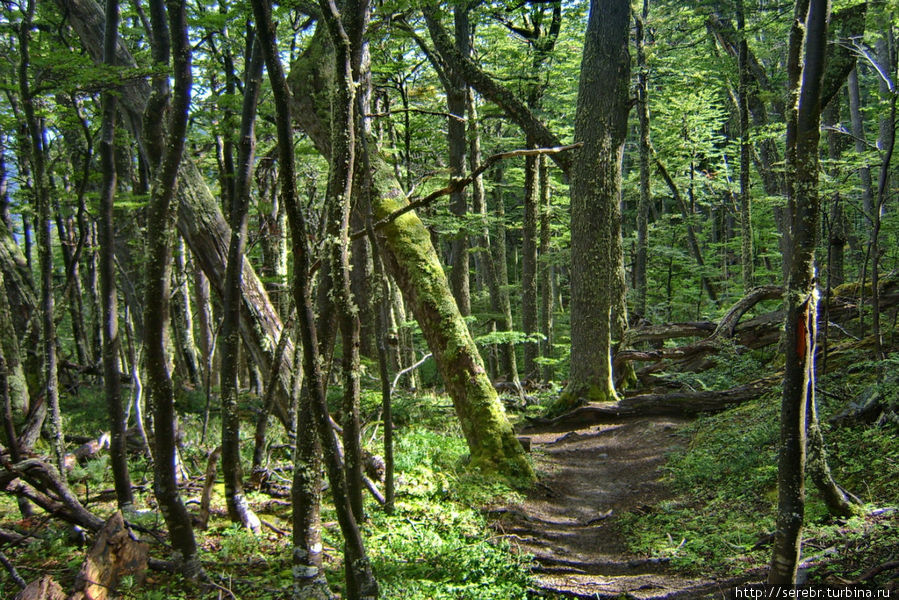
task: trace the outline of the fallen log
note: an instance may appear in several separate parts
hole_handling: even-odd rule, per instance
[[[780,340],[785,314],[782,310],[770,311],[744,321],[740,320],[752,307],[764,300],[777,299],[781,293],[781,288],[774,286],[764,286],[754,289],[732,306],[719,322],[707,321],[647,325],[629,330],[624,338],[623,348],[614,355],[613,364],[615,373],[625,373],[625,363],[634,362],[652,363],[636,371],[637,378],[643,385],[652,386],[652,376],[661,371],[700,372],[714,367],[717,363],[712,356],[726,349],[740,353],[776,344]],[[859,285],[847,284],[833,291],[826,302],[829,324],[838,324],[844,328],[860,314]],[[884,281],[880,287],[880,308],[884,310],[899,305],[899,279],[893,277]],[[632,349],[639,343],[659,343],[669,339],[680,339],[688,337],[702,337],[696,341],[679,347],[643,349]],[[870,295],[865,295],[865,305],[871,305]]]
[[[623,420],[647,417],[694,417],[700,414],[721,412],[761,396],[780,381],[781,376],[777,375],[755,381],[745,385],[721,391],[677,392],[666,394],[646,394],[625,398],[616,403],[585,405],[553,418],[540,418],[532,419],[522,428],[521,433],[538,430],[542,432],[567,431],[585,426],[608,423],[617,423]]]
[[[30,458],[13,464],[5,461],[3,465],[4,469],[0,473],[0,489],[18,497],[26,498],[55,516],[73,524],[78,525],[90,530],[98,530],[104,525],[103,520],[88,511],[71,491],[54,467],[36,458]]]

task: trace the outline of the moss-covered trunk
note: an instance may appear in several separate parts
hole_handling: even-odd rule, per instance
[[[808,405],[814,401],[814,368],[818,293],[816,287],[814,254],[817,243],[820,202],[818,195],[818,149],[824,55],[830,7],[828,0],[797,0],[788,51],[789,105],[786,140],[788,207],[792,248],[786,299],[787,307],[785,342],[785,372],[780,417],[780,440],[778,456],[778,502],[775,534],[768,583],[774,585],[795,585],[800,553],[804,517],[807,420]],[[801,58],[803,44],[806,57]]]
[[[378,234],[390,269],[420,325],[454,405],[470,450],[473,464],[489,471],[532,478],[533,472],[517,439],[485,371],[481,358],[453,297],[446,277],[435,250],[431,244],[428,230],[412,211],[397,218],[379,230]],[[375,219],[379,220],[405,205],[399,186],[382,187],[382,193],[372,198]],[[378,172],[389,175],[389,168],[385,163]]]
[[[562,409],[590,400],[615,400],[616,396],[612,375],[611,346],[615,318],[624,317],[619,308],[623,274],[619,202],[621,186],[621,158],[625,139],[630,101],[629,96],[630,59],[628,51],[630,4],[625,0],[592,0],[581,69],[581,78],[575,122],[575,142],[582,142],[584,146],[575,150],[571,186],[571,362],[569,383],[557,408]]]

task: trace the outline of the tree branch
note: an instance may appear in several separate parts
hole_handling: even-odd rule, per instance
[[[492,155],[480,165],[465,178],[453,180],[448,185],[406,205],[373,224],[373,230],[379,230],[401,216],[407,213],[430,204],[441,197],[449,195],[463,189],[474,181],[487,170],[499,161],[513,157],[547,155],[552,156],[557,156],[566,151],[581,147],[582,143],[546,148],[525,149],[513,150]],[[351,240],[358,239],[366,235],[366,230],[359,230],[350,235]]]
[[[476,65],[471,59],[458,52],[449,36],[440,23],[435,7],[425,4],[422,9],[435,48],[443,60],[471,86],[483,96],[500,107],[512,121],[519,125],[526,135],[537,145],[544,147],[557,147],[562,145],[558,137],[549,130],[546,125],[532,113],[530,109],[509,90],[499,84],[495,80]],[[563,153],[550,155],[565,174],[569,175],[571,167],[571,157]]]

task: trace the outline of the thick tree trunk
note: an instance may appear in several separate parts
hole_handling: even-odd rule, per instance
[[[14,324],[21,318],[20,313],[15,316],[9,302],[9,296],[4,291],[6,280],[6,264],[0,267],[0,347],[5,359],[6,382],[10,406],[12,422],[23,422],[31,407],[31,398],[24,365],[21,356],[19,343]],[[0,261],[3,261],[3,250],[4,242],[0,239]],[[4,225],[0,225],[0,238],[6,233]]]
[[[459,418],[470,449],[473,463],[490,471],[532,477],[532,471],[498,400],[464,321],[449,291],[449,287],[426,228],[414,213],[409,212],[394,220],[379,231],[388,264],[396,280],[410,303],[436,361]],[[376,220],[384,218],[403,206],[402,195],[396,187],[374,199],[374,215]]]
[[[586,401],[616,399],[611,359],[613,329],[623,314],[612,315],[623,291],[618,274],[623,273],[620,223],[621,157],[626,136],[629,101],[630,57],[628,51],[630,4],[623,0],[592,0],[583,55],[575,125],[575,142],[582,142],[584,146],[575,150],[571,176],[571,366],[569,384],[555,409],[564,409]]]
[[[408,212],[388,223],[377,231],[384,258],[408,305],[412,310],[436,359],[438,369],[452,397],[475,463],[492,470],[511,475],[522,474],[529,478],[533,475],[522,449],[514,436],[450,290],[446,276],[432,245],[428,231],[414,213]],[[383,219],[407,203],[388,162],[371,156],[373,179],[371,199],[375,220]],[[294,64],[293,72],[306,74],[305,78],[298,77],[291,82],[297,85],[293,99],[297,105],[313,107],[316,89],[308,86],[302,87],[296,84],[318,80],[308,72],[318,67],[319,61],[313,64],[305,62],[316,58],[319,50],[311,48]],[[321,129],[321,123],[316,120],[316,111],[310,108],[297,117],[298,124],[306,131],[319,150],[330,152],[330,145],[317,134]]]
[[[465,176],[466,148],[466,123],[465,118],[468,96],[468,90],[464,80],[460,75],[450,70],[446,77],[447,106],[449,114],[447,118],[447,132],[449,151],[449,173],[451,179],[459,180]],[[463,226],[453,238],[451,243],[450,282],[454,297],[462,315],[467,316],[471,314],[471,300],[469,274],[469,249],[467,228]],[[469,10],[468,6],[458,5],[454,7],[455,50],[465,57],[470,54],[469,39],[470,35]],[[459,189],[450,195],[450,211],[462,221],[468,211],[467,190]]]

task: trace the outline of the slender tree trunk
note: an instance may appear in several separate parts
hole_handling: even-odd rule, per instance
[[[830,12],[829,0],[798,0],[789,40],[787,68],[790,98],[787,126],[788,209],[793,250],[787,289],[786,353],[778,469],[778,505],[775,537],[768,583],[775,585],[794,585],[796,581],[804,516],[807,419],[808,403],[814,401],[814,365],[818,294],[815,281],[814,253],[819,233],[818,154],[821,96],[827,28]],[[805,58],[801,59],[804,36]]]
[[[635,306],[635,319],[647,319],[647,273],[648,251],[648,217],[652,199],[650,163],[651,148],[650,129],[650,119],[648,99],[648,68],[645,50],[645,39],[649,8],[649,0],[643,0],[641,16],[635,19],[638,78],[637,89],[637,105],[640,133],[639,156],[640,195],[637,210],[637,244],[634,268]]]
[[[147,222],[147,248],[146,303],[144,327],[147,386],[154,409],[155,450],[154,491],[169,530],[170,538],[182,570],[187,577],[196,577],[202,570],[197,555],[197,547],[190,518],[177,489],[176,466],[176,418],[174,410],[174,391],[168,365],[167,333],[169,326],[170,293],[174,213],[171,206],[178,183],[178,167],[184,148],[191,88],[190,52],[184,3],[178,0],[168,0],[165,8],[160,0],[151,2],[154,62],[163,70],[168,64],[170,43],[174,67],[174,85],[167,133],[164,137],[164,148],[158,146],[160,161],[149,204]],[[148,110],[160,110],[168,97],[167,75],[156,75],[154,95],[148,103]],[[149,140],[146,145],[153,146],[155,141]]]
[[[754,286],[753,236],[751,218],[751,190],[750,186],[751,144],[749,137],[749,114],[748,91],[750,75],[748,61],[748,44],[746,36],[743,0],[737,0],[737,22],[739,41],[738,61],[739,77],[738,102],[739,106],[740,140],[740,211],[741,233],[741,254],[742,276],[744,292],[749,292]]]
[[[115,150],[116,97],[114,91],[104,92],[102,100],[103,115],[100,147],[103,178],[100,201],[100,266],[102,306],[103,374],[108,414],[111,431],[110,458],[119,508],[125,510],[134,503],[127,460],[126,433],[127,426],[124,416],[119,365],[119,356],[121,348],[118,327],[118,304],[115,274],[115,249],[114,204],[117,182]],[[104,40],[104,63],[112,68],[115,64],[115,49],[119,19],[118,0],[107,0]]]
[[[240,458],[239,369],[241,343],[240,332],[240,305],[241,279],[247,237],[248,217],[252,178],[251,173],[255,157],[255,120],[263,69],[261,48],[258,43],[252,45],[245,73],[245,87],[238,145],[239,149],[233,200],[229,213],[231,218],[231,234],[224,292],[224,311],[221,335],[222,367],[223,374],[221,395],[222,405],[222,464],[225,483],[225,494],[230,520],[259,533],[262,525],[249,505],[243,491],[243,471]]]
[[[875,340],[875,347],[878,361],[885,358],[881,325],[880,294],[880,263],[882,252],[880,238],[884,209],[890,182],[890,168],[895,142],[897,92],[889,86],[888,82],[881,78],[880,85],[881,95],[889,98],[890,106],[889,117],[881,119],[879,145],[883,154],[880,170],[875,208],[871,216],[873,220],[873,228],[871,236],[872,286],[872,330]],[[878,60],[887,73],[895,73],[892,47],[893,43],[892,29],[888,29],[878,43]]]
[[[493,210],[497,223],[490,245],[493,276],[490,280],[491,298],[491,309],[498,317],[496,324],[499,332],[513,332],[513,323],[509,293],[508,265],[506,252],[507,246],[505,231],[506,227],[504,197],[502,186],[504,174],[503,166],[500,162],[494,170]],[[520,387],[515,348],[513,342],[509,341],[498,344],[498,377]]]
[[[538,216],[540,211],[539,196],[539,165],[537,156],[528,156],[525,160],[524,207],[524,218],[522,228],[521,287],[522,330],[528,338],[523,345],[524,350],[523,375],[526,380],[537,376],[536,360],[539,353],[539,344],[531,338],[538,332],[537,284]],[[536,147],[532,140],[528,140],[528,148]]]
[[[182,237],[176,240],[177,250],[174,254],[174,268],[173,283],[175,291],[172,297],[172,313],[173,331],[175,338],[176,351],[181,360],[183,371],[187,380],[193,388],[198,389],[202,386],[202,380],[195,339],[193,333],[193,321],[190,297],[190,286],[187,265],[187,258],[188,250]]]
[[[387,514],[392,514],[395,507],[395,485],[394,428],[392,412],[392,394],[389,376],[388,343],[389,305],[387,296],[390,292],[389,283],[373,232],[370,228],[371,223],[369,219],[369,239],[374,250],[373,261],[374,273],[378,285],[377,290],[378,299],[377,326],[378,361],[382,400],[382,420],[384,432],[384,442],[383,440],[385,469],[384,478],[384,509]]]
[[[856,152],[862,156],[868,151],[863,121],[857,69],[853,69],[848,76],[848,82],[850,117],[850,129],[854,142]],[[865,214],[872,215],[874,208],[874,196],[869,165],[865,164],[859,168],[858,172],[861,183],[863,210]]]
[[[447,74],[447,105],[449,114],[447,121],[450,178],[456,180],[463,178],[465,174],[466,145],[466,127],[465,116],[467,108],[468,91],[464,79],[451,70]],[[468,230],[463,226],[452,240],[450,282],[456,302],[462,315],[467,316],[471,314],[471,304],[469,274]],[[459,53],[466,56],[470,55],[470,45],[469,40],[471,28],[469,20],[469,8],[460,4],[454,7],[455,47]],[[452,193],[450,200],[450,211],[461,220],[468,212],[467,192],[464,188]]]
[[[252,0],[253,7],[275,100],[282,196],[290,224],[294,258],[294,294],[302,340],[303,362],[310,402],[310,416],[315,425],[322,448],[339,522],[345,539],[345,564],[347,584],[347,595],[350,600],[359,600],[378,597],[378,588],[370,567],[360,532],[348,501],[347,486],[339,461],[337,441],[330,422],[324,390],[310,287],[309,257],[307,245],[307,224],[296,197],[290,95],[275,43],[275,30],[271,18],[271,6],[263,0]],[[321,552],[320,544],[308,545],[309,520],[302,520],[302,508],[294,504],[294,597],[302,597],[303,591],[309,589],[310,577],[320,577],[320,569],[309,561],[312,552]],[[322,2],[321,9],[329,23],[335,40],[339,38],[348,46],[346,32],[341,37],[342,23],[331,7]],[[348,102],[350,113],[343,126],[353,126],[352,102]],[[349,70],[349,48],[345,47],[343,65]],[[309,469],[310,465],[297,462],[294,470]],[[347,143],[344,152],[352,152],[352,145]],[[332,159],[339,153],[335,149]],[[295,459],[301,460],[298,452]],[[350,178],[351,170],[345,176]]]
[[[540,293],[540,325],[542,336],[540,347],[540,354],[542,358],[551,360],[554,356],[554,306],[552,288],[552,266],[549,261],[552,231],[551,226],[552,202],[546,157],[541,155],[539,172],[540,182],[540,239],[539,254],[541,261],[538,267],[538,289]],[[554,376],[554,370],[550,362],[545,362],[541,370],[541,379],[545,382],[551,381]]]
[[[64,478],[64,465],[65,445],[59,403],[57,368],[56,328],[54,318],[52,231],[52,222],[45,170],[45,160],[42,128],[36,115],[29,79],[31,30],[35,9],[35,0],[28,0],[19,29],[19,49],[20,59],[18,71],[20,92],[26,121],[27,137],[32,172],[34,177],[33,190],[38,222],[38,240],[41,282],[41,343],[44,359],[43,372],[45,397],[49,407],[53,449],[57,468]]]

